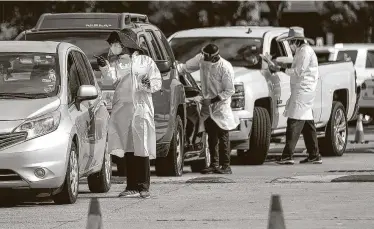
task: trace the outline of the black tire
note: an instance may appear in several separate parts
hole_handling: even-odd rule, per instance
[[[326,130],[325,137],[321,138],[318,139],[319,150],[321,155],[324,156],[342,156],[344,153],[346,148],[348,137],[348,132],[347,117],[346,112],[344,107],[341,102],[334,101],[332,105],[332,109],[329,122],[327,124]],[[345,123],[345,136],[341,137],[344,138],[344,145],[339,150],[335,143],[339,140],[335,137],[334,131],[334,128],[336,124],[336,120],[335,119],[338,112],[342,114],[343,116],[343,120]]]
[[[183,172],[184,160],[184,130],[182,121],[179,115],[176,118],[176,120],[173,137],[171,142],[169,151],[167,157],[160,157],[156,158],[155,168],[157,176],[182,176]],[[179,149],[180,158],[178,158],[178,147]],[[178,166],[178,159],[180,162]],[[179,143],[178,141],[179,138]]]
[[[101,170],[99,172],[92,174],[87,177],[89,190],[93,193],[105,193],[109,191],[111,187],[112,166],[111,163],[111,156],[107,151],[107,145],[105,148],[103,161]]]
[[[68,164],[64,183],[61,192],[53,196],[53,199],[56,204],[72,204],[76,202],[78,196],[79,178],[79,167],[77,149],[75,142],[72,142],[71,144]],[[71,164],[71,157],[74,156],[77,164],[76,163],[77,168],[77,172],[76,176],[78,177],[77,182],[77,188],[76,193],[77,194],[73,193],[72,186],[70,182],[72,165]]]
[[[191,171],[195,173],[196,172],[202,172],[200,171],[210,166],[211,159],[210,156],[209,148],[208,143],[208,137],[206,133],[204,133],[203,141],[204,141],[203,149],[202,149],[201,153],[204,153],[204,159],[191,162],[190,168],[191,166]]]
[[[250,139],[250,148],[247,154],[246,160],[246,164],[253,165],[260,165],[264,163],[266,159],[269,150],[271,137],[271,121],[269,113],[265,108],[259,107],[254,107],[254,114],[252,127]]]

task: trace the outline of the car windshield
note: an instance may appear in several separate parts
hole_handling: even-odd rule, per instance
[[[59,71],[57,65],[58,62],[56,54],[48,53],[0,53],[0,97],[9,96],[23,96],[31,98],[55,96],[58,92],[60,81]]]
[[[103,90],[113,90],[115,86],[111,85],[102,85],[101,78],[101,74],[96,63],[96,59],[94,55],[100,56],[101,55],[107,57],[109,49],[109,45],[106,40],[110,32],[51,32],[46,33],[30,33],[26,35],[26,40],[41,41],[54,41],[65,42],[73,44],[79,47],[85,53],[89,60],[92,66],[99,85]],[[25,38],[23,37],[19,40],[24,40]]]
[[[183,63],[190,59],[200,52],[201,52],[201,48],[210,43],[214,43],[218,46],[220,51],[220,55],[234,66],[241,67],[245,67],[258,69],[261,68],[261,63],[259,55],[262,53],[262,39],[258,38],[241,38],[219,37],[195,37],[191,38],[173,38],[170,42],[172,48],[175,56],[177,60]]]

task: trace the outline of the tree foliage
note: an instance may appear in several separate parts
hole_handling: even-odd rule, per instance
[[[335,33],[336,34],[340,34],[346,38],[342,41],[360,40],[364,42],[371,42],[373,39],[372,29],[374,20],[374,2],[356,1],[346,1],[342,2],[334,1],[330,1],[326,2],[316,2],[319,9],[319,12],[324,22],[323,26],[326,31]],[[355,34],[357,36],[345,36],[341,33],[351,34]]]
[[[36,23],[40,15],[44,13],[83,12],[134,12],[148,15],[151,22],[155,24],[168,35],[179,30],[201,27],[214,26],[239,25],[259,25],[263,22],[260,17],[260,12],[259,3],[254,1],[147,1],[105,1],[83,1],[79,2],[71,1],[52,1],[36,2],[16,1],[14,2],[4,2],[0,3],[4,12],[2,16],[0,39],[9,39],[23,30],[32,28]]]

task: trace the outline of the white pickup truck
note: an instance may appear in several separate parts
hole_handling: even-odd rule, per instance
[[[270,142],[272,137],[285,135],[287,120],[283,115],[286,103],[290,96],[290,78],[285,72],[285,68],[277,72],[270,71],[269,66],[272,62],[288,62],[289,66],[293,56],[287,41],[277,41],[279,37],[288,33],[289,28],[271,27],[261,27],[236,26],[232,27],[220,27],[193,29],[177,32],[168,38],[177,60],[185,62],[200,52],[201,48],[208,43],[213,42],[220,48],[220,55],[233,65],[235,73],[235,84],[236,92],[233,98],[232,106],[234,113],[240,117],[242,121],[236,130],[230,132],[231,147],[244,154],[243,160],[248,164],[261,164],[265,161],[269,148]],[[354,116],[356,101],[356,75],[352,62],[327,62],[319,66],[320,79],[318,85],[314,111],[315,121],[319,136],[319,147],[322,155],[342,156],[345,151],[347,140],[347,122]],[[199,71],[192,74],[196,81],[200,81]],[[270,56],[271,61],[259,56]]]
[[[359,88],[361,91],[359,100],[358,104],[359,108],[359,113],[371,116],[371,120],[373,120],[374,114],[374,44],[369,44],[339,43],[335,44],[334,48],[330,55],[329,60],[332,61],[338,61],[349,58],[354,64],[357,74],[357,81]]]

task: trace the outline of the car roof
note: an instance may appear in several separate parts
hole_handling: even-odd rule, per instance
[[[283,27],[261,26],[229,26],[225,27],[218,27],[200,28],[180,31],[174,34],[172,38],[191,37],[234,37],[263,38],[264,34],[267,32],[278,30],[284,30],[284,32],[288,32],[290,28]],[[251,32],[247,33],[250,28]]]
[[[362,43],[337,43],[334,48],[341,50],[348,49],[372,49],[374,48],[374,44]]]
[[[67,49],[68,47],[75,46],[71,44],[63,42],[45,41],[0,41],[0,52],[29,52],[50,53],[57,53],[57,48],[61,50],[62,49]]]

